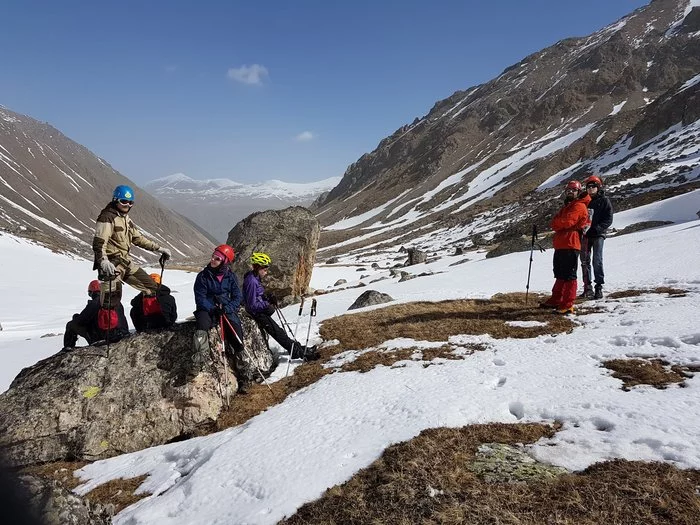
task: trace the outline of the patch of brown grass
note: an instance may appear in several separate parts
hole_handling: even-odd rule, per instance
[[[405,337],[429,341],[443,341],[451,336],[461,334],[489,334],[495,338],[530,338],[545,334],[555,334],[569,331],[575,326],[569,318],[554,314],[551,310],[538,308],[538,304],[544,297],[531,294],[526,306],[523,293],[498,294],[487,300],[453,300],[437,302],[420,302],[394,305],[366,312],[342,315],[324,321],[320,328],[321,337],[327,340],[338,339],[343,350],[368,348],[397,337]],[[526,328],[507,325],[507,321],[526,321],[530,320],[543,321],[546,325]]]
[[[135,494],[135,492],[148,476],[144,475],[126,479],[115,479],[98,486],[84,496],[88,501],[95,501],[105,505],[113,505],[115,514],[127,507],[150,495],[150,493],[145,493]]]
[[[421,361],[431,361],[436,358],[441,358],[454,360],[463,359],[464,356],[454,354],[454,347],[448,345],[444,345],[438,348],[419,348],[415,347],[394,349],[390,350],[375,350],[363,353],[357,357],[354,361],[344,364],[341,368],[342,372],[358,371],[362,373],[367,372],[380,365],[387,366],[391,366],[397,362],[402,361],[409,360],[414,353],[421,352],[422,356]]]
[[[612,376],[623,381],[622,390],[628,390],[634,386],[642,384],[653,386],[658,389],[664,389],[670,384],[683,382],[689,370],[677,365],[670,366],[669,363],[660,359],[614,359],[603,362],[603,366],[613,371]]]
[[[70,462],[60,461],[26,467],[20,471],[23,473],[49,480],[54,480],[67,489],[72,490],[82,483],[73,473],[88,464],[88,462]]]
[[[613,292],[606,296],[610,299],[617,299],[640,296],[644,294],[667,294],[671,297],[684,297],[688,294],[687,290],[669,287],[659,287],[651,289],[632,289]]]
[[[552,524],[589,525],[605,523],[625,524],[698,523],[700,499],[696,492],[700,482],[700,471],[680,471],[668,464],[633,462],[618,460],[597,464],[578,474],[564,474],[552,479],[522,483],[485,483],[468,468],[479,445],[486,442],[531,443],[555,433],[556,428],[535,424],[488,424],[452,429],[430,429],[409,441],[389,447],[379,459],[344,484],[330,489],[318,500],[302,506],[295,515],[282,522],[288,525],[311,524],[503,524],[531,525]]]

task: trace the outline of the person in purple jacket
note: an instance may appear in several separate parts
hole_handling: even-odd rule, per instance
[[[243,298],[245,309],[261,328],[280,344],[287,352],[291,354],[291,358],[302,358],[306,361],[317,360],[320,356],[315,346],[307,347],[289,337],[285,331],[275,321],[272,317],[275,312],[277,301],[274,295],[266,294],[261,280],[267,273],[272,259],[265,253],[256,252],[252,254],[250,261],[253,269],[244,275],[243,286]]]

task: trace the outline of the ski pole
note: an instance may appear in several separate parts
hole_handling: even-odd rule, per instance
[[[310,333],[312,322],[312,318],[316,316],[317,299],[316,301],[315,297],[312,301],[309,317],[309,324],[307,330],[307,334],[305,343],[304,348],[304,352],[302,358],[302,360],[305,356],[307,349]]]
[[[278,402],[277,398],[274,393],[261,370],[256,360],[254,360],[247,349],[244,345],[241,339],[237,333],[230,320],[224,315],[222,315],[222,319],[225,319],[226,322],[243,350],[246,354],[248,358],[255,366],[263,381],[269,390],[275,402]]]
[[[230,405],[230,381],[228,375],[228,366],[226,361],[225,352],[225,334],[223,318],[226,316],[222,314],[220,317],[219,324],[218,328],[220,332],[219,334],[221,342],[221,348],[219,352],[220,361],[224,369],[225,386],[226,392],[225,394],[226,398],[226,406],[229,407]]]
[[[276,306],[275,305],[275,309],[279,320],[281,325],[285,328],[286,333],[290,334],[288,335],[293,335],[291,328],[284,315],[282,314],[281,309]]]
[[[293,343],[290,352],[287,369],[286,370],[285,377],[287,377],[289,372],[292,357],[295,346],[297,342],[296,340],[296,336],[302,313],[305,300],[304,296],[302,296],[298,312],[298,315],[292,339],[293,339]]]
[[[526,288],[525,305],[527,305],[528,300],[529,288],[533,258],[534,246],[535,248],[536,243],[541,253],[545,251],[540,244],[536,242],[538,234],[537,231],[537,226],[533,224],[531,240],[531,249],[530,254],[528,274]]]

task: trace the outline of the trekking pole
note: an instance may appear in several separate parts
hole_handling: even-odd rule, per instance
[[[275,309],[277,313],[281,325],[285,327],[286,332],[290,334],[288,335],[293,335],[291,328],[284,315],[279,307],[275,306]]]
[[[545,251],[540,244],[536,242],[538,237],[537,226],[533,223],[531,238],[531,249],[530,254],[528,274],[526,288],[525,305],[527,305],[528,300],[529,288],[533,258],[533,254],[536,243],[541,252]]]
[[[229,407],[230,405],[230,380],[228,374],[228,365],[226,361],[225,350],[225,334],[223,318],[226,316],[222,314],[220,318],[218,327],[220,332],[219,334],[221,342],[221,348],[219,354],[220,359],[222,366],[224,369],[225,386],[226,406]]]
[[[287,369],[286,370],[285,377],[289,376],[288,375],[291,363],[294,347],[296,344],[296,336],[299,324],[302,314],[304,304],[305,300],[304,296],[302,296],[298,312],[298,315],[292,339],[293,339],[293,343],[290,352]]]
[[[160,291],[161,285],[163,279],[164,267],[167,260],[167,258],[165,254],[161,254],[161,256],[159,259],[159,263],[161,267],[160,278],[160,280],[157,287],[157,293]]]
[[[307,330],[307,334],[305,343],[304,348],[304,352],[302,356],[302,360],[305,357],[307,349],[310,333],[312,322],[312,318],[316,316],[317,299],[312,299],[312,303],[309,316],[309,324]]]
[[[233,333],[236,339],[247,356],[250,361],[254,364],[264,383],[270,391],[273,398],[276,402],[278,402],[277,398],[274,393],[261,370],[256,360],[254,360],[237,333],[230,320],[224,315],[222,315],[222,319],[225,319],[229,327]]]
[[[109,357],[110,345],[111,318],[111,313],[110,313],[109,317],[107,333],[107,357]],[[108,304],[108,311],[111,312],[111,308],[112,290],[112,279],[108,277],[109,281],[109,290],[107,302]]]

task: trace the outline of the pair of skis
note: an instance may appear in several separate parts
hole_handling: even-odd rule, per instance
[[[297,341],[296,337],[300,322],[305,315],[303,312],[306,302],[304,297],[302,296],[298,312],[298,316],[295,325],[294,331],[292,332],[291,328],[280,308],[276,308],[277,313],[281,323],[290,334],[292,336],[293,344],[290,350],[290,355],[285,376],[286,378],[288,375],[292,358]],[[309,318],[308,323],[306,338],[304,345],[305,350],[302,359],[305,357],[306,349],[308,345],[313,318],[317,315],[317,300],[313,297],[310,302],[311,304],[308,314]]]

